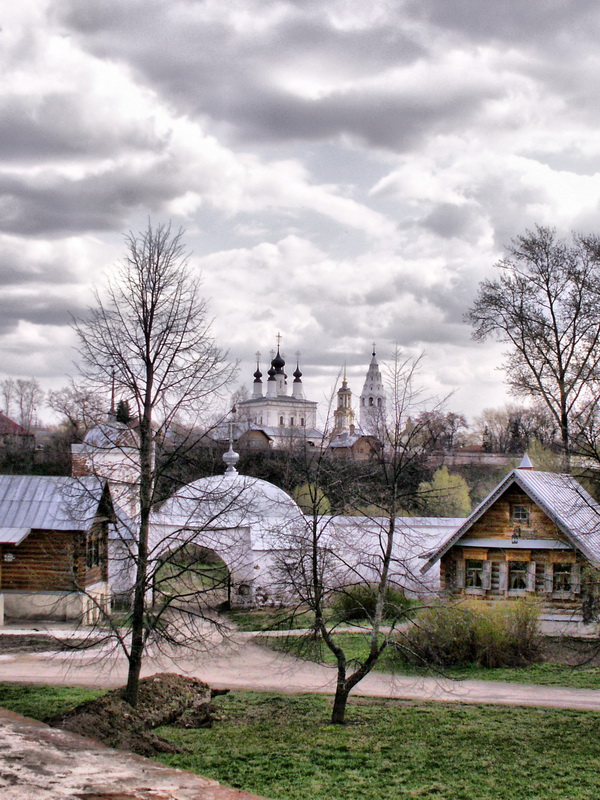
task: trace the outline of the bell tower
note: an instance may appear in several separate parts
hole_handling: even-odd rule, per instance
[[[353,432],[355,421],[355,417],[352,405],[352,392],[348,385],[345,370],[342,383],[337,393],[337,407],[334,412],[334,423],[333,436],[337,435],[344,431],[348,431]]]
[[[373,344],[372,356],[360,398],[360,427],[364,433],[376,435],[385,416],[386,408],[386,395],[381,373],[376,356],[375,342]]]

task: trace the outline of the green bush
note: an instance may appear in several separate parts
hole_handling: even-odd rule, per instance
[[[365,584],[344,588],[335,593],[331,606],[332,612],[335,619],[341,622],[347,622],[372,619],[374,615],[377,595],[377,589],[376,585]],[[406,598],[404,592],[396,587],[388,586],[385,593],[383,619],[394,619],[406,614],[412,605],[410,600]]]
[[[399,657],[412,663],[444,667],[474,665],[490,668],[506,666],[524,666],[538,659],[540,654],[540,641],[538,627],[539,609],[536,603],[524,599],[490,604],[479,601],[436,607],[425,610],[397,643],[397,650]]]

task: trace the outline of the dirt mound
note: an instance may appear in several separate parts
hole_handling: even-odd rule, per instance
[[[152,756],[158,753],[179,753],[182,749],[154,733],[152,729],[165,725],[188,728],[209,727],[216,718],[216,709],[211,700],[214,695],[222,692],[212,692],[209,686],[200,680],[170,673],[162,673],[143,679],[140,683],[137,709],[133,708],[123,699],[124,689],[112,691],[97,699],[83,703],[64,715],[45,720],[53,727],[59,727],[98,740],[111,747],[127,750],[145,756]]]

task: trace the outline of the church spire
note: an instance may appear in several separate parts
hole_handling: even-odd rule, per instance
[[[373,343],[372,356],[363,387],[360,400],[360,425],[363,432],[375,434],[380,426],[385,413],[386,401],[386,394],[380,369],[377,360],[375,343]]]

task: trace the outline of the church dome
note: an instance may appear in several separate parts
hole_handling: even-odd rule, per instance
[[[160,517],[172,524],[194,527],[201,525],[207,528],[232,528],[264,523],[268,523],[271,528],[278,521],[284,524],[300,517],[300,511],[294,500],[284,491],[270,482],[232,472],[224,474],[202,478],[183,487],[163,503],[159,512]]]
[[[136,433],[124,423],[112,419],[101,423],[90,430],[85,436],[83,442],[84,449],[101,449],[105,450],[126,447],[139,448],[139,440]]]
[[[276,356],[273,359],[271,363],[272,367],[279,373],[283,372],[283,368],[285,365],[285,361],[280,354],[279,347],[278,347]]]

